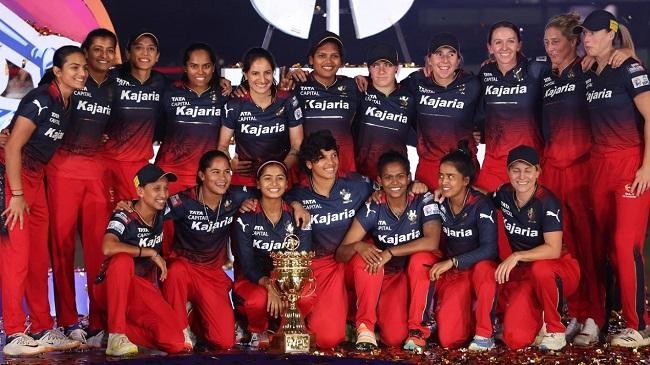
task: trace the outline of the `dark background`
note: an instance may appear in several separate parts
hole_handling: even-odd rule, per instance
[[[431,36],[437,32],[446,31],[456,34],[459,38],[467,68],[477,72],[478,65],[486,58],[486,34],[491,24],[501,20],[510,20],[523,29],[524,53],[529,56],[543,55],[543,31],[548,18],[574,9],[585,15],[592,10],[610,5],[616,6],[618,19],[630,28],[639,54],[644,61],[648,61],[648,50],[650,46],[650,1],[640,0],[615,1],[507,0],[415,0],[413,5],[400,22],[409,52],[416,64],[421,65]],[[236,63],[248,48],[261,45],[268,24],[258,15],[249,0],[189,0],[171,1],[149,0],[103,0],[104,5],[111,17],[121,43],[125,44],[129,35],[143,28],[148,28],[159,36],[161,52],[159,66],[180,66],[183,49],[193,41],[209,42],[227,66]],[[365,51],[372,44],[382,42],[393,44],[399,49],[396,33],[392,27],[377,35],[360,40],[356,39],[347,0],[340,0],[341,11],[340,22],[341,36],[345,45],[346,62],[353,64],[362,64]],[[306,54],[311,41],[293,37],[275,30],[269,47],[280,65],[289,65],[299,62],[306,63]],[[314,15],[310,32],[310,40],[325,30],[325,19],[322,14]],[[326,5],[324,0],[317,0],[316,5],[324,10]]]

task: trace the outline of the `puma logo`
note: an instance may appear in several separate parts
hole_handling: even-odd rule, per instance
[[[48,106],[41,106],[40,102],[37,100],[33,100],[33,104],[35,104],[39,110],[37,115],[40,116],[41,111],[48,108]]]
[[[242,232],[243,230],[245,233],[246,227],[247,226],[251,224],[245,224],[241,218],[241,217],[237,219],[237,224],[238,222],[241,226],[242,228]]]
[[[559,218],[560,208],[559,210],[558,208],[557,213],[551,211],[547,211],[546,214],[546,216],[550,216],[555,217],[559,224],[560,222]]]
[[[485,219],[489,219],[494,225],[494,219],[493,221],[492,215],[493,211],[490,211],[489,216],[488,214],[480,213],[479,215],[479,219],[483,218]]]

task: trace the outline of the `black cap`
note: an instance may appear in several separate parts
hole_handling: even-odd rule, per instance
[[[159,181],[161,178],[166,177],[169,182],[177,181],[177,176],[170,172],[165,172],[159,167],[155,165],[149,163],[141,168],[136,174],[133,180],[136,187],[142,187],[147,184]]]
[[[518,162],[523,162],[532,166],[540,164],[538,152],[533,148],[529,146],[525,145],[521,145],[514,148],[509,152],[507,162],[508,169],[513,163]]]
[[[309,55],[311,56],[315,53],[316,49],[324,43],[328,41],[332,41],[338,44],[341,55],[343,57],[343,43],[339,36],[332,32],[326,31],[318,36],[315,40],[310,49]]]
[[[153,32],[146,30],[142,30],[132,35],[129,39],[127,43],[126,48],[129,49],[132,44],[135,43],[141,38],[146,36],[151,38],[157,47],[159,47],[159,42],[157,37]]]
[[[429,48],[428,53],[432,53],[436,52],[439,48],[444,47],[449,47],[454,49],[458,53],[460,52],[458,39],[453,35],[449,33],[439,33],[434,35]]]
[[[385,61],[390,63],[393,65],[397,65],[399,60],[398,53],[396,49],[392,46],[387,44],[378,44],[369,48],[366,55],[366,62],[368,66],[373,64],[378,61]]]
[[[609,12],[604,10],[595,10],[588,15],[585,19],[581,25],[575,27],[572,31],[576,34],[580,34],[585,29],[591,31],[597,31],[605,29],[609,31],[612,30],[617,32],[619,28],[619,24],[615,16]]]

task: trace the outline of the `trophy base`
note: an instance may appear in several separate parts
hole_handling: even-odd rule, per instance
[[[283,353],[309,353],[312,341],[310,334],[289,334],[281,333],[273,336],[273,348]]]

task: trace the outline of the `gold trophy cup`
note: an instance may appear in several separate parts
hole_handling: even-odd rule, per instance
[[[271,253],[274,269],[272,276],[275,285],[279,292],[288,302],[288,308],[283,317],[282,325],[278,334],[274,337],[275,347],[279,347],[283,353],[309,353],[311,342],[310,335],[306,330],[304,323],[296,304],[305,287],[310,287],[310,296],[315,288],[313,274],[310,264],[315,253],[306,251],[296,252],[300,242],[298,237],[294,234],[288,234],[285,239],[287,251]]]

